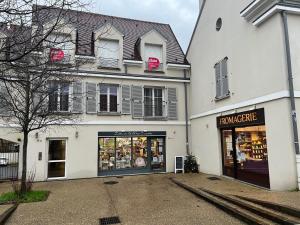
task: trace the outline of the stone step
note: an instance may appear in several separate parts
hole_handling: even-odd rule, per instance
[[[290,225],[296,224],[300,224],[300,220],[291,216],[283,214],[283,213],[268,209],[263,207],[263,206],[248,202],[234,196],[230,196],[218,193],[208,190],[201,188],[202,191],[206,192],[222,199],[238,206],[255,214],[272,221],[276,223]]]
[[[256,199],[242,196],[236,195],[235,196],[235,197],[257,204],[269,209],[274,210],[278,212],[283,213],[287,215],[289,215],[297,219],[300,219],[300,209],[295,208],[293,207],[280,204],[266,201]]]
[[[277,224],[272,221],[255,214],[236,205],[222,199],[206,192],[199,189],[194,188],[179,181],[173,178],[171,178],[172,181],[179,186],[185,189],[199,197],[209,202],[229,214],[243,222],[249,224],[254,225],[258,225]]]

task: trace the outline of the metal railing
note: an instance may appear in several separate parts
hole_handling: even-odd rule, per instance
[[[18,179],[18,175],[19,157],[19,145],[15,143],[6,140],[0,139],[0,180],[14,180]]]
[[[119,68],[119,59],[107,58],[100,57],[99,60],[99,65],[100,67],[109,68]]]
[[[164,64],[162,63],[160,63],[158,68],[150,68],[149,66],[149,62],[147,61],[146,60],[145,65],[146,71],[155,71],[162,72],[164,68]]]

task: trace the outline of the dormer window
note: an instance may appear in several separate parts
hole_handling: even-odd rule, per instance
[[[161,45],[149,44],[145,44],[145,59],[146,71],[163,71],[163,46]]]
[[[48,45],[50,54],[49,55],[51,61],[54,62],[67,64],[72,62],[72,53],[74,50],[74,45],[71,39],[71,35],[63,34],[52,34],[54,35],[49,35],[48,40]]]
[[[120,53],[119,40],[113,40],[105,39],[101,39],[98,47],[99,65],[102,68],[119,68]]]

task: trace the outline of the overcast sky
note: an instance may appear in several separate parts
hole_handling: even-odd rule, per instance
[[[199,9],[199,0],[93,0],[92,4],[88,8],[93,12],[110,15],[123,17],[149,21],[158,22],[170,24],[182,47],[185,53],[198,15]]]

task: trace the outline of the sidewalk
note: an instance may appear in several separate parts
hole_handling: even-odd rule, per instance
[[[291,206],[300,209],[300,192],[293,191],[289,192],[287,191],[283,192],[277,191],[272,191],[247,184],[243,183],[239,181],[228,178],[215,176],[211,175],[201,174],[180,174],[175,176],[177,180],[182,182],[195,188],[203,188],[224,194],[238,195],[247,197],[256,198],[262,200],[278,203]],[[216,177],[221,180],[212,180],[206,179],[209,177]]]

